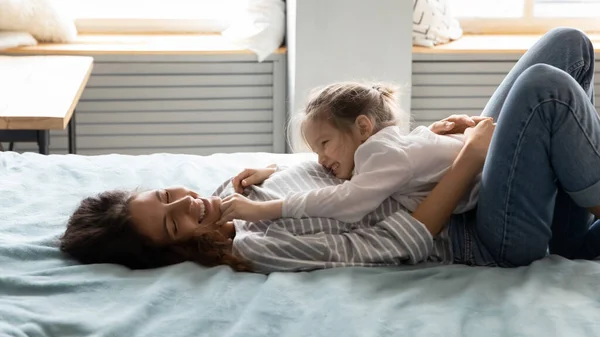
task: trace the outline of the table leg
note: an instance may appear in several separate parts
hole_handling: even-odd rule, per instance
[[[76,111],[74,111],[68,125],[68,143],[69,153],[72,154],[76,154]]]
[[[37,139],[39,151],[40,154],[48,155],[49,153],[49,131],[47,130],[38,130],[37,133]]]

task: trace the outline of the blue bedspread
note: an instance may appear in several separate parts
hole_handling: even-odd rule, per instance
[[[111,188],[155,187],[182,184],[208,195],[220,183],[246,166],[262,166],[273,162],[290,163],[307,158],[295,155],[251,154],[216,155],[209,157],[158,154],[150,156],[44,156],[33,154],[0,153],[0,336],[276,336],[596,336],[600,335],[600,266],[597,262],[573,261],[551,256],[526,268],[510,269],[473,268],[464,266],[370,269],[361,268],[328,270],[307,273],[273,274],[269,276],[233,272],[225,267],[208,269],[189,263],[148,271],[132,271],[116,265],[80,265],[64,257],[57,248],[57,240],[70,213],[82,197]]]

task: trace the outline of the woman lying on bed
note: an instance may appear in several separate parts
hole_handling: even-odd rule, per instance
[[[121,264],[134,269],[157,267],[187,261],[194,261],[207,266],[226,264],[237,270],[251,270],[261,272],[306,270],[348,266],[376,266],[406,263],[413,264],[427,260],[449,263],[452,256],[446,230],[434,239],[443,227],[447,219],[415,219],[401,205],[390,198],[368,216],[356,223],[346,223],[328,218],[278,219],[271,221],[248,221],[236,220],[220,225],[216,223],[222,219],[221,207],[222,201],[233,201],[242,206],[250,201],[251,206],[282,198],[285,194],[339,184],[343,182],[316,162],[309,161],[277,172],[272,168],[258,169],[265,179],[260,186],[247,187],[245,197],[235,193],[236,179],[224,183],[208,198],[182,187],[171,187],[141,192],[121,191],[110,191],[84,199],[69,221],[61,246],[62,250],[85,263],[111,262]],[[473,168],[460,173],[464,180],[471,180],[471,174],[480,171],[491,128],[482,128],[482,123],[465,150],[465,155],[474,159],[460,162],[458,167]],[[468,116],[454,116],[449,119],[460,125],[469,121]],[[433,210],[439,208],[431,203],[427,207]],[[443,123],[435,123],[432,128],[438,128]]]
[[[152,268],[191,260],[206,266],[228,265],[237,270],[251,270],[259,272],[307,270],[346,266],[377,266],[428,261],[474,265],[511,267],[527,265],[551,252],[570,258],[596,258],[600,249],[600,226],[592,225],[593,215],[600,216],[600,122],[592,103],[594,54],[593,45],[583,33],[570,29],[557,29],[548,33],[522,57],[493,95],[482,114],[497,120],[496,129],[490,122],[483,122],[470,129],[463,148],[450,170],[413,213],[409,213],[389,199],[360,222],[350,224],[324,218],[278,219],[271,221],[236,221],[217,226],[222,198],[235,198],[239,206],[279,199],[287,192],[317,188],[341,182],[315,163],[310,162],[274,174],[259,187],[252,185],[246,198],[235,194],[230,184],[221,186],[211,198],[201,198],[195,193],[183,188],[170,188],[145,192],[111,191],[84,200],[70,219],[61,243],[62,250],[84,263],[117,263],[133,268]],[[478,208],[465,214],[451,215],[464,193],[483,168]],[[438,133],[446,132],[443,121],[431,126]],[[458,130],[465,129],[461,118],[453,117]]]

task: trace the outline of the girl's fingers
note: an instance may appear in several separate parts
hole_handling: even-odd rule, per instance
[[[243,193],[243,187],[241,186],[241,182],[235,178],[232,181],[232,185],[236,193]]]
[[[242,181],[242,186],[245,187],[246,187],[260,183],[260,181],[259,183],[260,177],[256,173],[251,175]]]
[[[230,200],[237,194],[231,194],[222,199],[221,208]]]
[[[222,213],[221,217],[217,222],[217,224],[221,225],[229,221],[233,220],[233,216],[232,218],[233,212],[229,208],[226,212]]]
[[[252,169],[245,169],[233,178],[232,183],[234,187],[238,193],[242,193],[245,186],[248,186],[243,184],[244,179],[245,179],[254,174],[254,170]],[[241,189],[241,192],[238,190]]]

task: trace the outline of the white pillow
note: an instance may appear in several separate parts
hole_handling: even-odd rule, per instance
[[[36,39],[30,34],[26,32],[1,31],[0,31],[0,50],[22,46],[27,46],[36,45],[37,43]]]
[[[78,34],[73,19],[58,10],[51,0],[0,0],[0,30],[23,31],[29,32],[40,42],[72,42]]]
[[[259,61],[262,61],[278,48],[280,47],[283,41],[285,33],[285,3],[281,0],[248,0],[244,9],[237,18],[233,18],[231,26],[222,32],[222,35],[231,42],[239,46],[250,50],[257,54]]]
[[[446,43],[461,37],[463,32],[457,19],[452,16],[450,3],[446,0],[429,1],[425,0],[413,0],[413,45],[432,47],[439,44]]]

